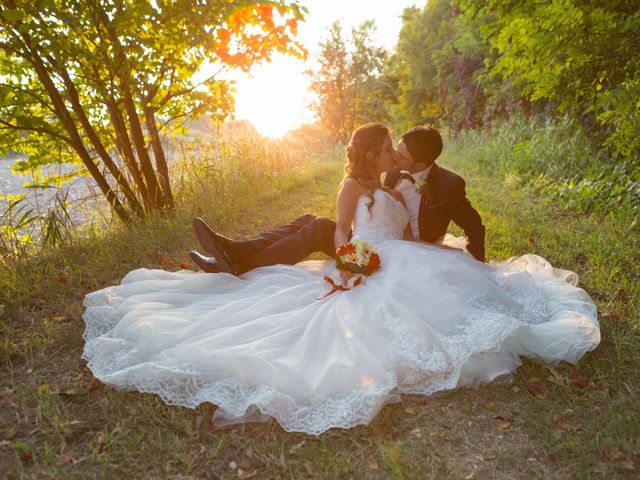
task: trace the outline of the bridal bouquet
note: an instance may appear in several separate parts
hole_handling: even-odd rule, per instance
[[[380,269],[380,258],[373,248],[368,242],[361,240],[354,240],[339,247],[336,252],[336,268],[340,271],[348,271],[355,274],[347,283],[347,285],[343,285],[339,274],[325,276],[324,279],[331,285],[332,289],[320,299],[323,299],[337,291],[347,291],[362,283],[362,276],[369,276]]]
[[[336,265],[338,270],[349,271],[359,275],[364,275],[368,276],[380,269],[380,257],[374,250],[371,244],[362,240],[355,240],[342,245],[336,252]]]

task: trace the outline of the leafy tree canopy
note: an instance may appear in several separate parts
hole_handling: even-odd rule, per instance
[[[298,23],[307,11],[296,3],[282,1],[178,0],[139,1],[135,0],[1,0],[0,8],[0,155],[12,150],[27,154],[14,168],[19,171],[59,162],[78,164],[80,172],[91,174],[121,219],[160,208],[171,208],[173,204],[168,167],[160,135],[177,130],[188,119],[207,114],[216,119],[224,119],[234,108],[230,84],[212,76],[196,83],[194,79],[205,63],[248,70],[255,62],[268,60],[274,51],[303,56],[305,51],[295,39]]]

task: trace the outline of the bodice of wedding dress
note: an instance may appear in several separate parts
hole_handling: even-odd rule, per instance
[[[389,240],[402,239],[405,228],[409,221],[409,214],[403,204],[381,189],[377,189],[370,195],[363,195],[359,198],[358,203],[354,217],[354,228],[353,239],[361,239],[376,244]]]

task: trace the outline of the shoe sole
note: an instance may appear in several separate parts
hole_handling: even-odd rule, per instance
[[[199,269],[206,273],[226,273],[221,271],[223,270],[217,269],[213,269],[211,268],[207,265],[202,265],[200,262],[200,258],[199,258],[195,255],[192,254],[192,252],[187,253],[190,259],[197,265]]]

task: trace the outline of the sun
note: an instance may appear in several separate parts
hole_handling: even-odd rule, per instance
[[[256,66],[252,70],[251,76],[239,74],[234,76],[236,83],[235,87],[237,92],[235,116],[237,120],[248,120],[263,135],[274,138],[281,137],[291,130],[314,119],[314,115],[309,106],[311,96],[307,89],[310,80],[303,72],[310,67],[301,60],[283,55],[275,55],[271,62]],[[259,82],[255,82],[254,78],[260,78]]]

